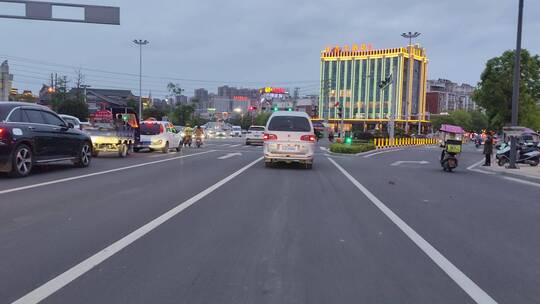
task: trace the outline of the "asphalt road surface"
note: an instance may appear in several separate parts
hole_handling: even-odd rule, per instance
[[[313,171],[293,165],[281,165],[271,169],[263,167],[261,147],[244,146],[241,139],[209,140],[202,149],[190,148],[178,153],[136,153],[125,159],[107,155],[93,160],[91,167],[82,169],[61,165],[43,167],[26,179],[13,179],[0,175],[0,303],[290,303],[540,303],[540,188],[533,184],[513,181],[472,168],[483,156],[469,146],[460,156],[460,167],[453,173],[443,172],[437,162],[441,151],[436,147],[416,147],[372,152],[355,156],[328,155],[323,142],[318,148]]]

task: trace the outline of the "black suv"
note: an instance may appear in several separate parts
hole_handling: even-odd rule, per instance
[[[46,107],[34,104],[14,102],[0,102],[0,172],[8,172],[10,176],[19,177],[27,176],[31,171],[33,166],[38,164],[70,160],[78,167],[88,167],[91,161],[91,153],[92,145],[90,137],[81,131],[74,129],[72,124],[68,124],[55,113]]]

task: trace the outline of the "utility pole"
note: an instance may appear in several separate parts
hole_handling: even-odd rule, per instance
[[[143,45],[147,45],[150,41],[138,39],[140,40],[136,39],[132,41],[139,46],[140,52],[140,65],[139,84],[139,112],[138,110],[139,117],[142,121],[142,47]]]
[[[520,78],[521,68],[520,70],[521,56],[522,26],[523,18],[523,12],[524,0],[519,0],[518,16],[517,35],[515,57],[514,69],[513,88],[512,103],[511,126],[516,127],[518,124],[519,95]],[[511,141],[510,162],[508,168],[513,169],[517,169],[516,163],[517,153],[517,140],[516,136],[511,136]]]

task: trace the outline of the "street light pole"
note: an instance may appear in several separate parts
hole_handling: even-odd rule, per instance
[[[407,39],[409,39],[409,75],[413,75],[414,71],[414,60],[412,52],[413,49],[412,40],[420,36],[422,34],[418,32],[411,33],[413,32],[409,32],[407,33],[402,33],[401,36]],[[408,91],[407,98],[406,124],[406,132],[408,135],[409,127],[409,121],[411,114],[409,110],[409,100],[412,105],[412,92]],[[410,82],[413,80],[412,77],[407,76]],[[409,98],[409,96],[411,96],[410,101]]]
[[[142,120],[142,45],[146,45],[150,42],[146,40],[136,39],[132,41],[139,46],[140,50],[140,65],[139,84],[139,112],[138,110],[139,119]]]
[[[514,69],[513,87],[512,104],[511,125],[515,127],[518,125],[519,93],[520,79],[521,46],[522,34],[523,8],[524,4],[524,0],[519,0],[518,18],[517,35],[515,58]],[[508,168],[515,169],[517,168],[516,164],[517,148],[517,139],[515,136],[511,136],[511,141],[510,162]]]

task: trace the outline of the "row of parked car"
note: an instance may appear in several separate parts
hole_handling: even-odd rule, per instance
[[[86,167],[90,165],[92,157],[96,157],[102,152],[116,152],[121,157],[126,157],[131,151],[138,152],[144,149],[152,151],[168,152],[172,150],[180,151],[183,143],[182,128],[176,127],[169,122],[152,120],[139,121],[135,112],[131,109],[121,108],[102,110],[95,113],[89,123],[79,121],[76,117],[58,114],[46,107],[34,104],[14,102],[0,102],[0,172],[4,172],[13,177],[23,177],[29,175],[35,165],[56,162],[71,161],[75,166]]]

